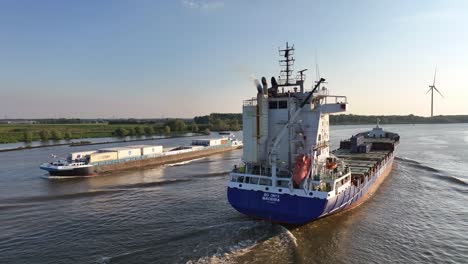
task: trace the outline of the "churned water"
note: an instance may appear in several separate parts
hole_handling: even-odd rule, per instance
[[[448,125],[389,125],[384,128],[401,134],[401,143],[393,171],[370,200],[352,211],[329,217],[299,227],[285,226],[247,218],[231,208],[226,199],[227,172],[241,159],[241,150],[186,162],[142,170],[120,172],[101,177],[80,179],[46,179],[38,168],[39,164],[49,159],[51,153],[64,156],[70,151],[90,149],[94,146],[72,148],[64,146],[0,153],[0,263],[406,263],[467,263],[468,255],[468,124]],[[371,127],[365,126],[332,126],[332,142],[335,147],[340,140]],[[166,139],[158,142],[167,146],[189,143],[191,139]]]

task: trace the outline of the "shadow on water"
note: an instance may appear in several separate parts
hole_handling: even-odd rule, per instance
[[[116,189],[114,190],[92,190],[85,192],[74,193],[58,195],[40,196],[34,196],[23,198],[16,198],[5,200],[3,200],[3,204],[0,204],[0,210],[5,209],[9,209],[28,206],[33,206],[39,203],[60,200],[74,199],[86,197],[90,197],[102,195],[115,193],[125,191]]]
[[[60,200],[84,198],[102,195],[107,195],[121,192],[139,190],[144,188],[148,188],[191,181],[203,178],[218,177],[223,177],[230,172],[226,172],[209,173],[199,174],[194,174],[186,178],[163,180],[152,182],[148,182],[128,184],[122,184],[111,186],[101,189],[92,189],[87,191],[54,195],[36,196],[21,198],[4,199],[0,205],[0,210],[12,209],[20,207],[34,206],[39,203]],[[61,179],[69,182],[73,182],[83,180],[78,178],[73,178],[69,179]]]

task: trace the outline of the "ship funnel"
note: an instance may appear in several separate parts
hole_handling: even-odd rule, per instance
[[[272,95],[275,96],[277,96],[278,92],[278,84],[275,78],[276,77],[271,77],[271,83],[272,87],[270,89],[272,90],[270,90]]]
[[[271,84],[273,88],[278,87],[278,84],[275,78],[276,77],[271,77]]]
[[[258,79],[255,79],[254,82],[257,89],[258,93],[263,93],[263,89],[261,84],[260,83]]]
[[[266,94],[268,93],[268,86],[267,81],[265,77],[263,77],[262,76],[261,81],[263,88],[263,93]]]

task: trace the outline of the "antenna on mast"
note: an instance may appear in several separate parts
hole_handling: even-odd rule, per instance
[[[279,65],[284,68],[280,71],[280,82],[285,85],[293,84],[289,81],[291,80],[291,76],[293,72],[293,67],[295,59],[293,58],[295,47],[294,49],[294,44],[293,46],[289,46],[288,42],[286,42],[286,48],[284,49],[279,49],[279,55],[285,58],[279,61]]]
[[[315,59],[316,75],[316,80],[315,82],[316,84],[319,83],[320,79],[321,79],[319,67],[318,60],[317,49],[315,49]],[[322,83],[328,83],[324,81],[323,81]],[[318,88],[319,90],[320,88],[320,84]]]
[[[315,58],[316,74],[316,81],[317,83],[319,79],[320,81],[320,74],[318,62],[317,49],[315,49]]]

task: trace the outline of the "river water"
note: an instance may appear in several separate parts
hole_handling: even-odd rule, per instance
[[[52,146],[60,144],[69,145],[73,143],[87,142],[94,143],[107,143],[111,142],[132,141],[140,141],[142,140],[147,141],[158,140],[163,139],[169,136],[157,135],[150,136],[140,135],[142,136],[137,136],[115,137],[91,138],[84,138],[68,140],[57,140],[39,141],[35,141],[28,143],[22,142],[12,143],[0,144],[0,150],[6,150],[19,148],[36,147],[40,146],[41,147]],[[198,135],[190,132],[189,133],[185,133],[181,135],[177,134],[172,135],[172,137],[181,136],[191,136]]]
[[[400,133],[401,143],[393,171],[370,200],[351,211],[328,217],[299,227],[285,226],[247,218],[231,208],[226,199],[227,172],[240,160],[242,151],[238,150],[188,162],[140,170],[120,172],[106,176],[82,179],[47,179],[38,168],[39,164],[49,159],[51,153],[64,156],[71,151],[132,144],[126,143],[71,148],[64,146],[0,153],[0,263],[467,263],[468,253],[468,124],[446,125],[388,125],[384,129]],[[333,126],[332,131],[332,145],[336,147],[339,141],[370,127],[366,126]],[[192,138],[161,139],[153,144],[172,146],[189,143]]]

